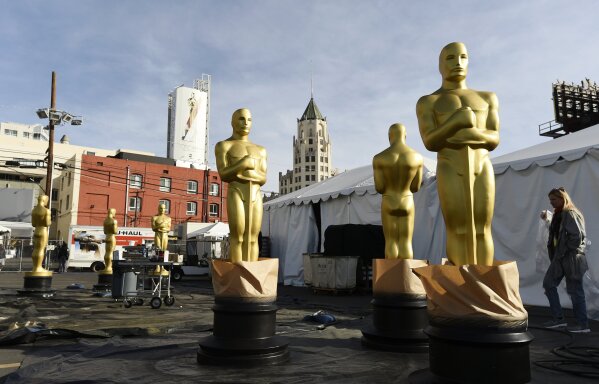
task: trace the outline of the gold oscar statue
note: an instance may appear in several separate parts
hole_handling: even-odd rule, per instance
[[[278,258],[258,258],[259,252],[258,236],[262,224],[263,202],[260,187],[266,182],[267,156],[265,148],[250,142],[248,137],[252,126],[252,116],[247,108],[235,110],[232,116],[231,123],[233,131],[230,137],[215,144],[215,154],[218,172],[222,180],[228,184],[227,207],[230,235],[230,260],[211,259],[212,282],[215,300],[213,334],[200,339],[197,360],[201,364],[220,364],[234,366],[253,366],[277,364],[288,360],[287,340],[275,334],[278,263]]]
[[[32,257],[33,264],[32,271],[25,274],[25,276],[38,277],[44,277],[51,276],[53,273],[41,267],[45,254],[46,247],[48,243],[48,229],[51,224],[51,215],[50,211],[47,207],[49,199],[47,195],[40,195],[38,198],[38,204],[32,209],[32,225],[35,229],[34,230],[33,242],[34,246]]]
[[[467,89],[466,78],[468,66],[468,54],[464,43],[455,42],[443,47],[439,57],[439,69],[442,76],[442,86],[432,94],[421,97],[417,104],[417,115],[421,136],[427,149],[438,152],[437,174],[438,192],[447,232],[447,257],[455,265],[477,264],[489,266],[493,264],[494,251],[491,230],[495,196],[494,173],[488,153],[499,145],[499,135],[498,100],[494,93]]]
[[[116,213],[116,209],[112,208],[108,210],[107,216],[103,223],[103,228],[105,236],[105,254],[104,259],[105,263],[105,267],[101,274],[113,274],[112,265],[112,260],[113,252],[115,248],[116,244],[116,235],[118,231],[117,220],[115,219]]]
[[[263,210],[262,199],[260,188],[266,181],[267,157],[265,148],[249,141],[248,137],[252,124],[251,112],[247,109],[238,109],[233,113],[231,122],[233,130],[232,136],[227,139],[217,143],[215,149],[217,168],[222,180],[228,183],[227,209],[230,233],[230,258],[233,263],[237,263],[241,261],[257,261],[259,252],[258,235],[261,227]]]
[[[168,240],[168,233],[171,228],[171,218],[166,215],[166,206],[163,204],[159,204],[158,209],[158,214],[152,217],[152,228],[155,234],[154,241],[155,247],[163,251],[167,250]]]
[[[158,209],[158,214],[152,217],[152,228],[155,234],[154,239],[154,246],[162,251],[166,251],[168,244],[168,233],[171,228],[171,218],[166,215],[166,206],[163,204],[159,204]],[[164,270],[161,266],[157,266],[153,273],[154,274],[161,274],[164,276],[168,276],[168,271]]]
[[[414,227],[414,203],[412,194],[418,191],[422,182],[423,172],[423,157],[406,144],[406,129],[403,124],[395,123],[389,129],[389,137],[390,147],[373,157],[373,164],[375,188],[382,196],[381,214],[385,241],[385,259],[413,259],[412,238]]]

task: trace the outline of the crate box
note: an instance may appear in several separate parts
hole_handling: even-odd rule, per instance
[[[312,286],[315,288],[338,289],[353,289],[356,285],[356,269],[359,256],[324,256],[320,254],[311,254],[310,257]]]
[[[310,256],[313,254],[308,253],[304,253],[302,254],[303,260],[303,271],[304,285],[308,286],[312,285],[312,267],[310,259]]]

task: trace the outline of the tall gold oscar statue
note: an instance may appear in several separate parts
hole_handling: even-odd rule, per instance
[[[498,99],[494,93],[469,89],[466,85],[469,56],[464,43],[455,42],[444,46],[439,56],[439,70],[442,76],[442,86],[432,94],[419,98],[416,109],[421,136],[427,149],[438,153],[437,172],[438,194],[447,232],[446,251],[450,263],[415,268],[414,273],[419,276],[427,293],[429,324],[424,331],[429,337],[429,371],[441,381],[474,383],[491,381],[499,383],[525,383],[530,382],[529,344],[533,336],[527,332],[527,314],[519,294],[519,276],[516,262],[494,260],[494,249],[491,231],[495,196],[495,178],[489,154],[499,143]],[[488,364],[489,356],[493,356],[493,364]]]
[[[112,260],[113,254],[116,244],[116,236],[118,229],[117,220],[115,219],[116,213],[116,209],[112,208],[109,209],[106,217],[103,223],[103,229],[105,236],[105,257],[104,255],[105,266],[104,270],[100,273],[105,274],[112,274]]]
[[[423,178],[423,157],[406,144],[406,129],[403,124],[397,123],[390,126],[388,133],[390,146],[373,157],[373,170],[375,189],[382,195],[381,216],[385,241],[385,259],[373,259],[373,298],[372,303],[373,309],[372,324],[368,324],[362,331],[362,342],[365,346],[376,349],[410,352],[426,351],[428,347],[427,339],[422,330],[427,324],[426,296],[422,283],[413,272],[413,268],[424,267],[428,263],[424,260],[414,259],[412,240],[414,229],[415,208],[413,194],[420,189]]]
[[[287,341],[275,335],[277,306],[278,258],[259,258],[258,236],[262,224],[263,204],[260,187],[266,183],[267,155],[265,148],[250,141],[248,136],[252,127],[252,115],[248,109],[242,108],[232,114],[231,123],[233,132],[230,137],[215,144],[215,154],[218,172],[222,180],[228,184],[227,207],[230,235],[230,261],[215,259],[211,262],[213,287],[215,296],[213,334],[199,341],[197,360],[199,364],[229,364],[235,366],[256,366],[275,364],[288,360]]]
[[[252,126],[252,117],[249,109],[238,109],[233,113],[231,122],[233,130],[231,137],[216,144],[215,152],[217,168],[222,180],[228,183],[227,209],[230,233],[230,258],[233,263],[241,261],[257,261],[259,251],[258,236],[262,222],[263,205],[260,187],[265,184],[267,167],[266,160],[267,156],[265,148],[249,141],[248,136]]]
[[[454,265],[477,264],[489,266],[493,264],[494,249],[491,231],[495,194],[494,175],[489,153],[499,145],[499,134],[498,101],[495,93],[473,90],[466,87],[466,80],[468,65],[468,53],[463,43],[455,42],[443,47],[439,57],[439,69],[442,76],[442,87],[430,95],[424,96],[417,103],[417,114],[421,136],[427,149],[438,152],[437,179],[440,203],[447,230],[447,257]]]

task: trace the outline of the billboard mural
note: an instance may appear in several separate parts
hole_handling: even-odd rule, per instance
[[[198,164],[206,164],[207,135],[208,93],[197,89],[185,87],[179,87],[169,95],[169,119],[167,156],[175,160],[180,160]]]

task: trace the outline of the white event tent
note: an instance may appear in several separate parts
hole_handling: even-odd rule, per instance
[[[341,173],[333,177],[270,201],[264,203],[264,213],[262,225],[262,235],[270,237],[271,255],[280,259],[279,279],[286,285],[303,285],[303,253],[312,253],[324,248],[319,247],[319,235],[314,210],[318,208],[321,218],[321,244],[324,244],[324,232],[328,226],[342,224],[381,224],[380,211],[381,195],[377,193],[374,186],[372,166],[368,165]],[[443,225],[437,196],[434,172],[436,161],[424,158],[425,173],[423,187],[414,195],[416,210],[415,225],[417,229],[413,239],[414,253],[416,258],[425,259],[440,259],[444,251],[445,236],[444,231],[434,231],[438,227]]]
[[[496,258],[503,260],[517,260],[520,276],[520,292],[525,304],[549,306],[542,287],[543,277],[549,261],[543,256],[537,258],[537,248],[543,248],[542,244],[537,245],[537,235],[541,222],[539,216],[541,210],[551,210],[546,194],[554,187],[564,187],[585,217],[587,237],[591,244],[587,248],[587,258],[590,269],[584,280],[588,311],[593,318],[599,319],[599,205],[598,201],[599,183],[599,124],[589,128],[549,141],[492,159],[496,176],[496,199],[493,232]],[[572,307],[563,285],[560,293],[562,305]]]
[[[520,293],[525,304],[548,306],[542,287],[542,280],[547,261],[537,257],[537,235],[540,224],[539,213],[544,209],[550,209],[546,193],[553,187],[564,186],[586,218],[587,237],[591,244],[586,248],[590,271],[585,277],[588,310],[591,317],[599,319],[599,245],[593,245],[593,241],[599,244],[599,206],[597,195],[599,191],[599,125],[511,153],[493,159],[496,182],[495,213],[493,223],[493,235],[497,260],[517,260],[520,276]],[[380,207],[381,197],[374,189],[371,164],[344,173],[265,203],[262,230],[263,235],[270,237],[272,255],[280,259],[279,279],[288,285],[303,285],[303,253],[319,251],[319,237],[313,209],[319,209],[321,216],[321,238],[324,243],[324,232],[330,224],[381,224]],[[434,175],[435,161],[426,158],[424,167],[428,170],[421,190],[414,195],[416,210],[414,241],[415,258],[426,259],[437,264],[445,254],[445,229],[438,201],[436,179]],[[564,307],[572,306],[563,286],[560,292]]]

